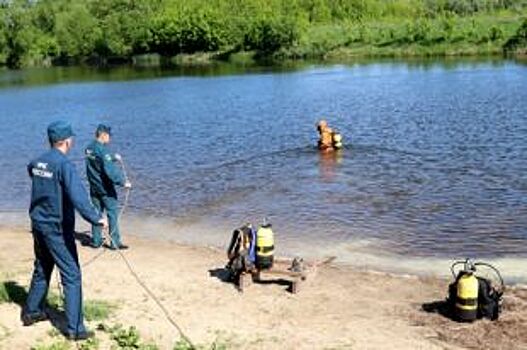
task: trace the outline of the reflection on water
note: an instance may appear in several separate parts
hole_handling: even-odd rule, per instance
[[[323,152],[319,152],[319,161],[320,177],[323,182],[330,182],[335,180],[337,173],[337,167],[342,163],[343,157],[343,150],[336,150],[338,151]]]
[[[112,67],[84,67],[78,66],[46,68],[35,68],[12,71],[8,70],[0,71],[0,88],[8,88],[16,86],[34,86],[58,83],[66,83],[104,81],[123,81],[139,79],[167,78],[177,76],[208,77],[215,77],[225,75],[259,74],[266,73],[285,73],[305,70],[320,66],[319,62],[299,61],[290,61],[268,66],[249,64],[231,64],[220,61],[202,65],[165,67],[118,66]],[[444,70],[455,70],[461,68],[475,69],[480,68],[482,64],[489,68],[502,68],[510,62],[497,58],[483,59],[476,57],[467,57],[462,59],[458,58],[431,59],[415,58],[409,58],[399,62],[393,59],[355,59],[351,62],[344,64],[340,61],[336,62],[336,66],[344,66],[350,68],[360,68],[384,63],[390,65],[398,64],[413,70],[420,70],[427,71],[439,69]],[[527,59],[519,57],[514,62],[518,65],[527,65]]]
[[[1,143],[5,156],[0,159],[0,210],[26,211],[29,193],[25,164],[45,146],[45,126],[58,117],[70,119],[77,130],[77,147],[71,155],[82,170],[82,147],[88,142],[97,123],[103,121],[113,125],[115,148],[124,155],[134,187],[126,220],[143,222],[126,227],[142,235],[219,244],[225,243],[232,228],[248,220],[255,222],[266,216],[273,222],[280,246],[289,252],[339,252],[343,260],[377,252],[416,257],[509,257],[527,256],[527,67],[519,62],[425,61],[401,63],[389,62],[326,66],[314,65],[289,66],[282,69],[222,66],[193,71],[116,69],[108,71],[68,68],[0,73]],[[322,116],[338,127],[346,141],[346,148],[336,154],[319,154],[313,124]],[[156,226],[157,217],[168,223]]]
[[[288,72],[298,70],[307,66],[303,63],[293,63],[276,66],[233,65],[219,62],[214,64],[198,66],[168,67],[150,67],[146,68],[142,67],[125,66],[109,67],[81,67],[77,66],[67,67],[43,68],[34,68],[23,70],[6,71],[0,72],[0,88],[7,88],[16,86],[23,87],[44,85],[58,83],[92,82],[99,81],[121,81],[172,77],[177,76],[208,77],[212,77],[225,75],[246,74]]]

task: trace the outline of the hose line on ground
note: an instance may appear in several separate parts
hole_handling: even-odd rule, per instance
[[[117,247],[116,251],[121,257],[131,274],[147,294],[151,297],[161,310],[167,320],[178,332],[181,338],[189,345],[190,349],[196,349],[193,343],[183,330],[171,316],[167,309],[159,299],[138,275],[124,253],[118,248],[113,239],[113,234],[117,226],[110,232],[104,232],[107,234],[112,246]],[[124,213],[128,204],[130,190],[128,187],[126,190],[124,202],[118,217],[117,224],[118,225],[120,219]],[[105,253],[107,249],[105,247],[102,252],[99,253],[82,266],[85,267],[92,263]],[[128,182],[128,178],[125,165],[122,159],[118,159],[122,169],[126,181]]]

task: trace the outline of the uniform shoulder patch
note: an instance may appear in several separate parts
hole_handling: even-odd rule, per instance
[[[93,149],[87,148],[85,151],[85,155],[87,159],[94,160],[96,159],[96,155]]]
[[[49,170],[48,169],[48,163],[40,162],[38,162],[35,167],[34,166],[31,170],[33,176],[36,176],[49,179],[53,178],[53,172]]]

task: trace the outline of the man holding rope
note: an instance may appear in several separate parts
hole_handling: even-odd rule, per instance
[[[86,159],[86,169],[88,180],[90,187],[90,194],[93,205],[101,212],[106,211],[108,217],[110,236],[111,236],[110,249],[125,249],[129,248],[121,242],[118,219],[119,220],[117,192],[114,185],[122,186],[127,189],[131,189],[131,184],[125,177],[122,172],[113,162],[122,160],[118,154],[112,155],[109,151],[107,147],[111,140],[111,130],[110,126],[103,124],[99,124],[95,133],[95,139],[87,147],[85,151]],[[93,225],[91,247],[98,248],[102,246],[103,240],[101,227],[97,225]]]
[[[35,261],[31,284],[26,302],[21,314],[22,325],[27,326],[49,318],[43,309],[54,265],[58,265],[65,294],[65,312],[67,320],[67,329],[62,331],[69,340],[80,340],[92,337],[94,332],[87,331],[83,323],[81,273],[74,236],[75,216],[75,208],[84,219],[97,226],[107,226],[106,220],[90,203],[88,195],[74,166],[66,156],[72,147],[74,134],[70,124],[64,121],[57,121],[49,125],[47,131],[51,149],[28,164],[28,171],[32,181],[31,203],[29,211],[34,242]]]

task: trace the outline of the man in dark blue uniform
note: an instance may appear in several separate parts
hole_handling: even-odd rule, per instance
[[[69,123],[62,121],[50,123],[47,131],[51,149],[34,160],[27,166],[32,182],[31,200],[29,212],[34,243],[35,262],[31,284],[26,302],[21,315],[21,319],[25,327],[48,318],[44,310],[44,305],[52,272],[55,265],[59,268],[65,295],[65,312],[67,320],[67,329],[63,331],[68,339],[78,340],[92,337],[93,333],[86,330],[83,320],[82,303],[82,288],[81,275],[74,235],[75,208],[84,219],[95,225],[106,226],[106,221],[102,216],[91,204],[87,193],[73,165],[66,156],[72,147],[74,134]]]
[[[109,229],[111,236],[110,249],[127,249],[128,247],[121,242],[118,219],[118,203],[116,185],[130,189],[131,185],[123,175],[119,168],[114,163],[121,160],[118,154],[112,155],[109,151],[107,147],[111,139],[111,127],[101,124],[96,128],[95,139],[86,148],[85,152],[86,158],[86,169],[89,185],[90,183],[90,194],[93,205],[101,212],[106,211],[109,223]],[[94,225],[92,228],[92,247],[97,248],[101,246],[103,242],[102,234],[100,226]]]

